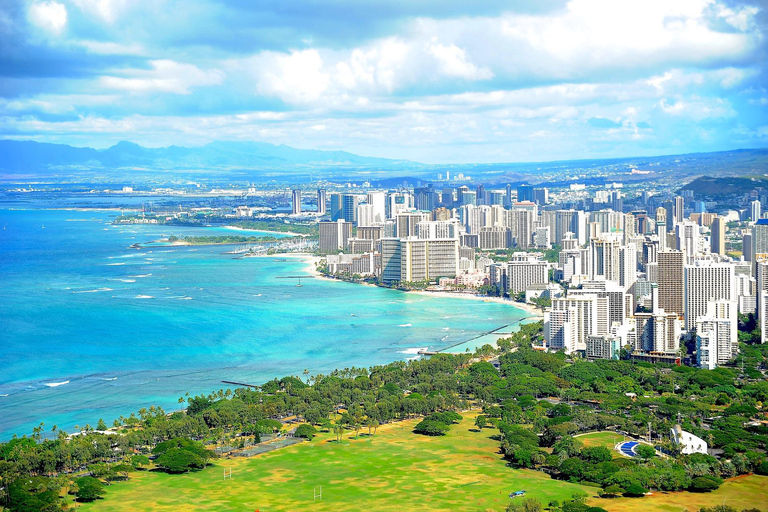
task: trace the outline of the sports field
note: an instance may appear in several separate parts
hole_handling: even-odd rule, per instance
[[[411,432],[416,420],[381,427],[373,438],[362,435],[355,441],[353,432],[346,434],[340,444],[329,434],[323,434],[315,440],[247,459],[217,460],[216,465],[196,473],[174,476],[156,472],[131,473],[131,480],[111,485],[104,500],[79,507],[84,511],[155,511],[214,510],[218,511],[339,510],[503,510],[510,501],[509,492],[522,490],[546,504],[553,498],[561,502],[580,489],[594,496],[596,489],[554,480],[542,472],[510,469],[498,453],[498,442],[490,438],[499,431],[489,428],[477,433],[473,425],[474,415],[465,414],[465,419],[460,425],[454,425],[446,436],[434,438],[416,435]],[[611,500],[593,499],[592,503],[611,510],[622,511],[642,506],[646,510],[682,510],[687,507],[672,506],[693,495],[690,503],[711,503],[715,495],[718,503],[727,495],[729,504],[745,503],[744,489],[753,498],[768,482],[768,477],[749,477],[731,494],[729,482],[716,494],[698,496],[685,493],[638,501],[626,498]],[[224,467],[232,468],[232,480],[223,480]],[[313,500],[313,491],[322,485],[322,499]],[[751,502],[756,507],[765,500]]]
[[[614,450],[615,445],[625,439],[629,440],[630,438],[626,438],[620,434],[613,432],[596,432],[592,433],[586,434],[575,437],[584,447],[588,447],[603,446],[611,450]],[[614,452],[614,456],[618,456],[618,452]]]

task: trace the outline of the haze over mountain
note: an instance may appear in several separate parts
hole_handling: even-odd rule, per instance
[[[279,168],[291,166],[320,166],[324,167],[347,166],[379,166],[396,167],[411,163],[406,161],[359,156],[345,151],[328,151],[299,149],[287,146],[256,142],[213,142],[200,147],[171,146],[162,148],[147,148],[131,142],[123,141],[104,150],[30,141],[0,140],[0,169],[8,174],[20,174],[54,172],[59,173],[68,169],[152,168],[157,169],[188,169]]]

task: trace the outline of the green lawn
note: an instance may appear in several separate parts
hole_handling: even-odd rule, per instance
[[[630,440],[630,438],[625,438],[620,434],[612,432],[598,432],[594,433],[591,433],[574,437],[585,447],[603,446],[613,451],[616,444],[620,442],[624,439]],[[620,457],[619,453],[614,451],[614,457]]]
[[[245,460],[218,460],[215,466],[196,473],[172,476],[154,472],[132,473],[131,480],[110,486],[105,499],[79,509],[96,511],[235,510],[241,511],[314,510],[389,510],[396,511],[421,509],[440,510],[503,510],[509,502],[508,493],[523,489],[544,502],[568,499],[575,490],[595,491],[590,488],[553,480],[545,473],[509,469],[498,453],[498,442],[489,438],[499,431],[487,428],[480,432],[472,432],[474,415],[467,414],[462,424],[453,426],[447,436],[434,438],[412,434],[413,421],[380,427],[375,437],[361,436],[357,441],[347,434],[341,444],[336,443],[332,435],[325,434],[315,440]],[[323,499],[313,503],[313,487],[323,485]],[[232,481],[223,479],[223,467],[232,467]]]
[[[334,510],[503,510],[509,502],[508,493],[522,489],[545,504],[554,499],[561,501],[570,498],[574,491],[583,490],[594,496],[597,489],[554,480],[542,472],[510,469],[498,453],[498,442],[489,438],[498,432],[488,427],[481,432],[473,431],[474,414],[465,414],[465,420],[443,437],[431,438],[413,434],[414,421],[382,426],[374,437],[362,436],[355,441],[353,433],[347,433],[342,443],[336,443],[331,434],[323,434],[315,440],[247,459],[218,460],[215,465],[197,473],[173,476],[155,472],[132,473],[131,480],[109,486],[105,500],[79,507],[84,511],[187,511],[210,510],[223,511]],[[721,503],[724,498],[739,510],[748,506],[764,507],[767,500],[768,477],[747,477],[728,482],[715,493],[701,495],[686,493],[669,494],[640,499],[592,499],[589,503],[617,512],[635,510],[640,506],[646,511],[696,511],[700,506]],[[313,487],[322,486],[323,499],[313,502]],[[223,479],[223,467],[232,468],[232,481]]]

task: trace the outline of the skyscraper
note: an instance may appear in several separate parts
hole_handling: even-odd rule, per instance
[[[725,232],[726,228],[725,219],[722,217],[716,217],[711,226],[710,248],[711,252],[716,254],[725,255]]]
[[[706,315],[708,303],[719,300],[733,301],[735,288],[734,267],[730,264],[716,264],[708,260],[698,260],[692,265],[685,265],[684,270],[684,303],[685,327],[688,331],[694,328],[698,318]]]
[[[682,223],[685,217],[684,214],[684,198],[681,196],[676,196],[674,206],[675,219],[676,223]]]
[[[756,200],[751,202],[751,219],[753,222],[757,222],[761,217],[762,212],[761,209],[761,204],[759,200]]]
[[[301,190],[295,188],[292,192],[292,215],[298,215],[302,213],[301,198]]]
[[[534,202],[533,185],[519,185],[517,188],[517,201],[520,202],[525,201],[529,201]]]
[[[317,189],[317,213],[320,215],[325,215],[327,211],[327,202],[326,191],[323,189]]]
[[[683,293],[684,283],[683,276],[685,259],[683,251],[671,251],[661,252],[657,253],[658,275],[658,304],[661,309],[668,313],[674,313],[680,316],[684,313],[683,300]]]

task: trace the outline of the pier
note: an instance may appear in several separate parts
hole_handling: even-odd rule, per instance
[[[470,342],[479,338],[490,334],[499,333],[499,335],[505,334],[507,333],[500,333],[498,332],[510,326],[507,324],[492,330],[482,333],[471,338],[448,346],[438,350],[434,351],[421,350],[416,353],[419,355],[425,355],[429,356],[438,354],[439,353],[445,353],[450,349],[464,344]]]
[[[257,388],[260,386],[230,381],[223,380],[222,383],[232,385],[243,387]]]

